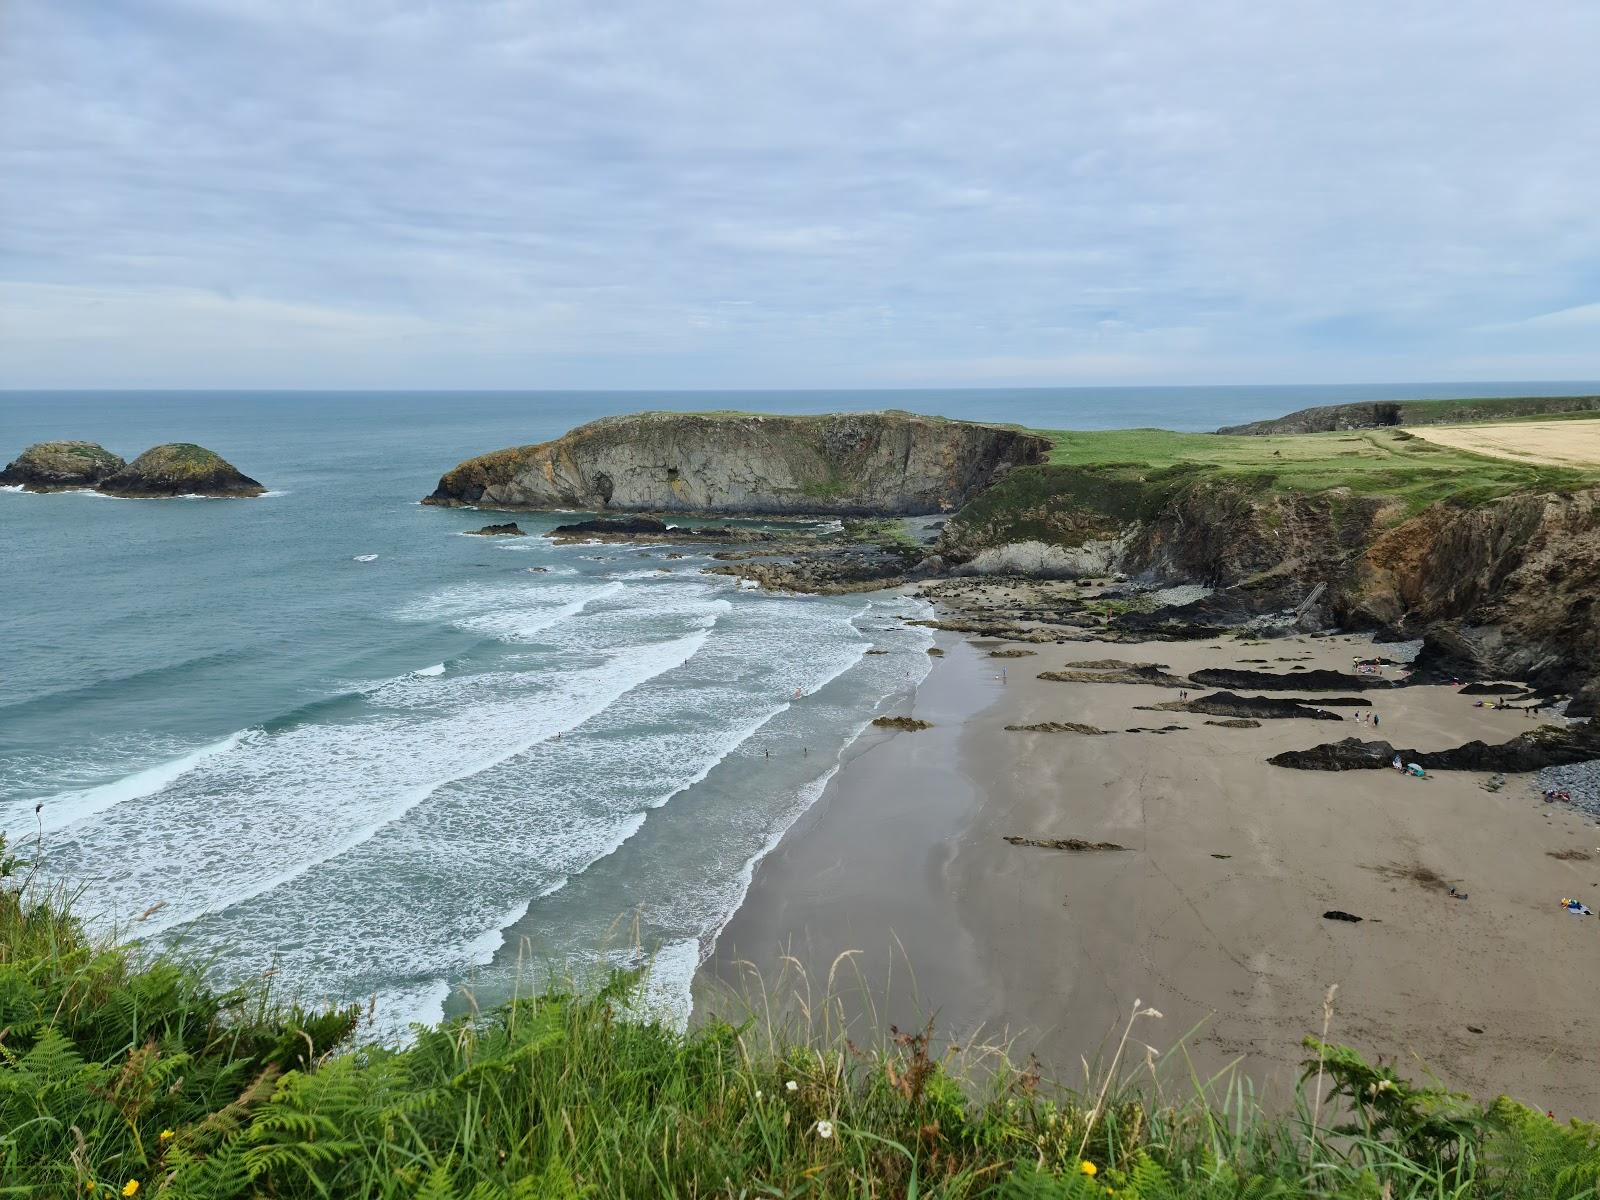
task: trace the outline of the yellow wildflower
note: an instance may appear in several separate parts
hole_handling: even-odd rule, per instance
[[[97,1184],[92,1180],[85,1181],[85,1191],[92,1194],[97,1190]]]
[[[1098,1173],[1098,1168],[1092,1161],[1084,1160],[1080,1162],[1079,1169],[1080,1173],[1092,1177]]]
[[[159,1135],[159,1140],[164,1143],[173,1139],[176,1135],[172,1129],[168,1128],[161,1131]]]
[[[124,1186],[121,1191],[121,1195],[126,1198],[130,1198],[136,1195],[140,1188],[140,1182],[137,1180],[129,1180]]]

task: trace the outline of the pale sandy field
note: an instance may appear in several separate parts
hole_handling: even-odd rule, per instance
[[[910,708],[933,729],[866,738],[809,815],[764,863],[702,977],[701,1002],[711,1006],[721,983],[752,990],[751,961],[771,980],[785,951],[807,966],[817,991],[838,953],[859,950],[844,978],[866,980],[877,1023],[911,1024],[933,1013],[949,1038],[1010,1038],[1017,1057],[1035,1050],[1058,1078],[1082,1078],[1081,1060],[1100,1057],[1136,999],[1165,1013],[1140,1025],[1136,1039],[1165,1053],[1180,1044],[1202,1075],[1238,1062],[1273,1097],[1291,1095],[1304,1036],[1321,1030],[1326,989],[1338,984],[1331,1037],[1486,1098],[1504,1091],[1564,1115],[1600,1117],[1600,919],[1569,916],[1557,901],[1575,894],[1600,911],[1600,827],[1579,812],[1543,802],[1526,775],[1491,793],[1478,773],[1443,773],[1418,781],[1389,771],[1301,772],[1267,765],[1271,753],[1372,730],[1353,721],[1269,720],[1254,730],[1217,727],[1196,715],[1138,710],[1177,695],[1153,686],[1043,682],[1037,672],[1096,657],[1165,663],[1180,672],[1252,657],[1299,659],[1262,668],[1342,667],[1371,646],[1360,638],[1293,639],[1265,644],[1028,645],[1034,656],[998,661],[962,639],[940,635],[947,650]],[[1524,713],[1483,710],[1445,685],[1371,693],[1385,739],[1423,749],[1511,737],[1534,724]],[[1006,835],[1116,842],[1127,850],[1081,853],[1010,845]],[[1118,731],[1107,736],[1006,731],[1007,724],[1070,720]],[[1187,1087],[1181,1055],[1166,1068],[1168,1086]],[[1331,908],[1364,916],[1360,925],[1323,919]],[[1185,728],[1165,734],[1120,732],[1171,723]]]
[[[1518,422],[1489,425],[1459,426],[1408,426],[1405,432],[1439,445],[1521,462],[1576,467],[1600,466],[1600,419],[1545,422]]]

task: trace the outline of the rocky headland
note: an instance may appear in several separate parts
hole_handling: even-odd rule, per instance
[[[599,512],[663,512],[705,514],[909,515],[953,511],[1010,469],[1042,462],[1051,444],[1044,437],[1015,428],[930,418],[899,412],[782,416],[734,413],[650,413],[603,418],[549,442],[501,450],[469,460],[446,472],[424,504],[502,509],[574,509]]]
[[[31,445],[0,473],[0,484],[22,487],[29,491],[93,490],[103,494],[126,498],[166,498],[189,495],[212,497],[253,497],[263,495],[265,488],[212,451],[191,443],[169,443],[147,450],[130,464],[98,444],[80,441],[56,441]]]
[[[1497,462],[1435,446],[1388,425],[1519,407],[1572,412],[1599,400],[1582,397],[1494,402],[1425,402],[1367,414],[1377,430],[1339,433],[1360,415],[1285,421],[1282,428],[1333,428],[1333,433],[1218,438],[1149,430],[1041,435],[1013,428],[886,413],[805,417],[654,413],[605,418],[549,442],[483,455],[446,472],[426,504],[491,508],[574,508],[603,514],[556,529],[558,540],[723,542],[714,571],[785,591],[841,592],[913,583],[942,609],[940,628],[1025,642],[1195,640],[1343,629],[1426,643],[1421,668],[1435,678],[1514,679],[1573,696],[1574,716],[1600,707],[1595,665],[1600,659],[1600,474]],[[1384,676],[1230,670],[1193,681],[1224,688],[1362,691],[1393,686]],[[674,526],[657,514],[871,516],[832,533]]]

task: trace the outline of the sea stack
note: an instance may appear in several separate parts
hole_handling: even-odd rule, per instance
[[[262,495],[265,489],[259,482],[246,476],[214,452],[192,443],[168,443],[147,450],[131,463],[100,481],[96,490],[108,495],[130,498],[160,498],[190,495],[213,497],[254,497]]]
[[[58,440],[30,445],[0,473],[0,485],[21,486],[27,491],[40,492],[94,488],[104,479],[125,468],[125,460],[95,443],[76,440]]]
[[[549,442],[501,450],[468,460],[445,474],[425,504],[503,509],[798,515],[881,516],[934,514],[954,510],[1012,468],[1043,463],[1050,447],[1048,439],[1011,426],[947,420],[888,411],[807,416],[785,416],[739,413],[648,413],[602,418]]]

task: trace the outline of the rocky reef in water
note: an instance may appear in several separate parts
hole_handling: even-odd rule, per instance
[[[96,490],[109,495],[131,498],[161,498],[188,495],[215,497],[255,497],[264,493],[263,485],[242,473],[215,452],[191,443],[168,443],[147,450],[131,463],[100,481]]]
[[[1012,468],[1042,462],[1051,445],[1047,439],[1018,429],[893,412],[791,416],[726,413],[657,413],[602,418],[549,442],[501,450],[465,461],[445,474],[424,504],[507,509],[798,515],[913,515],[953,510]]]
[[[131,463],[97,444],[83,441],[54,441],[31,445],[0,473],[0,483],[38,492],[91,489],[107,495],[129,498],[164,498],[187,495],[214,497],[252,497],[264,494],[265,488],[212,451],[191,443],[169,443],[147,450]]]
[[[30,445],[0,473],[0,485],[20,486],[29,491],[44,492],[94,488],[103,480],[126,467],[125,460],[96,443],[74,440],[60,440]]]

